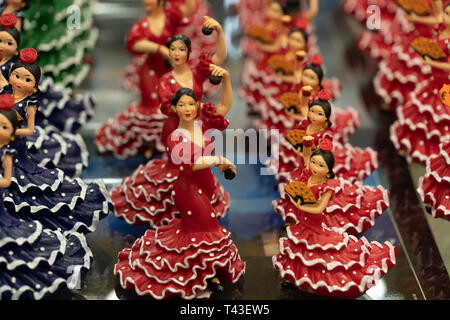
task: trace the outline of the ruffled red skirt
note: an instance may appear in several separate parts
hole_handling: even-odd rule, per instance
[[[174,296],[180,296],[184,299],[193,299],[202,290],[206,289],[208,285],[207,281],[217,276],[222,281],[234,283],[245,273],[245,263],[241,260],[237,249],[230,237],[230,233],[225,229],[219,226],[214,231],[190,233],[183,232],[181,226],[181,220],[176,219],[171,221],[169,225],[160,227],[155,231],[149,230],[129,248],[122,250],[118,256],[118,262],[115,266],[114,272],[119,278],[122,287],[129,290],[134,289],[138,295],[150,295],[156,299],[164,299]]]
[[[312,293],[337,298],[356,298],[364,294],[367,290],[376,285],[378,280],[396,264],[397,249],[388,242],[381,244],[377,242],[369,242],[364,237],[359,240],[353,236],[317,227],[314,222],[303,222],[287,228],[287,236],[279,240],[280,253],[272,257],[273,265],[280,273],[283,279],[290,282],[302,290]]]
[[[447,142],[440,144],[440,153],[429,158],[426,163],[426,174],[419,179],[418,192],[423,202],[430,206],[433,217],[438,218],[442,218],[450,220],[450,159],[449,155],[450,151],[450,140],[447,139]]]

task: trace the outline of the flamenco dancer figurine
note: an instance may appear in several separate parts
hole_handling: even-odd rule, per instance
[[[166,45],[169,49],[169,60],[174,69],[161,77],[158,87],[158,94],[161,105],[161,112],[169,117],[164,121],[161,137],[162,142],[165,144],[167,138],[178,126],[179,120],[177,116],[170,107],[172,97],[180,88],[191,88],[196,94],[197,99],[201,102],[203,95],[203,85],[206,80],[210,78],[211,74],[210,68],[211,64],[219,66],[225,61],[227,54],[226,44],[222,29],[219,23],[211,18],[207,18],[203,27],[211,30],[217,30],[218,36],[217,51],[211,56],[207,52],[202,53],[196,65],[190,67],[188,62],[191,52],[191,41],[185,34],[177,34],[168,40]]]
[[[139,67],[137,74],[139,78],[141,98],[139,103],[133,103],[114,118],[108,120],[98,131],[96,135],[96,143],[100,152],[112,152],[117,157],[122,159],[139,154],[145,155],[148,160],[152,156],[155,149],[161,152],[165,151],[164,145],[161,141],[160,136],[163,120],[167,117],[160,112],[160,103],[158,98],[157,87],[161,76],[169,71],[168,61],[169,57],[169,49],[165,45],[168,39],[175,35],[183,25],[183,18],[188,17],[195,8],[195,0],[186,0],[184,5],[172,6],[167,10],[164,0],[144,0],[147,16],[139,20],[131,29],[128,35],[126,46],[129,52],[134,55],[146,55],[146,60]]]
[[[0,152],[2,163],[3,178],[0,179],[1,194],[0,199],[0,300],[35,299],[40,299],[54,292],[64,284],[70,289],[75,287],[77,283],[73,281],[79,279],[82,270],[90,268],[92,253],[88,246],[84,235],[75,231],[83,223],[80,221],[78,227],[68,219],[64,221],[57,212],[48,214],[42,214],[42,209],[31,214],[19,215],[9,206],[4,207],[3,198],[11,196],[10,191],[17,188],[29,188],[29,198],[36,198],[35,194],[43,197],[39,200],[46,204],[52,191],[40,195],[36,190],[50,186],[38,181],[39,173],[32,183],[26,186],[18,184],[17,174],[22,173],[21,165],[23,157],[14,146],[15,132],[19,125],[16,112],[12,108],[14,101],[13,97],[8,95],[0,95]],[[77,215],[71,218],[74,220],[82,215],[86,217],[90,214],[85,210],[91,210],[90,206],[95,205],[94,201],[86,206],[82,205]]]
[[[430,207],[432,216],[436,218],[442,218],[450,220],[450,171],[449,173],[450,165],[450,138],[448,135],[440,145],[440,152],[427,159],[426,166],[426,174],[419,179],[418,189],[417,190],[423,202]]]
[[[38,126],[44,127],[47,133],[54,132],[62,132],[75,133],[93,116],[95,103],[93,96],[90,94],[77,94],[73,97],[72,90],[54,86],[53,82],[51,78],[44,78],[42,75],[39,85],[40,93],[37,97],[40,103],[40,108],[36,115],[35,122]],[[19,54],[18,50],[21,42],[21,36],[19,31],[15,27],[17,19],[13,14],[4,14],[0,19],[0,42],[1,58],[0,65],[1,69],[0,78],[0,82],[4,84],[8,82],[12,67],[19,61]]]
[[[169,159],[157,159],[149,161],[146,165],[139,166],[130,177],[124,178],[121,186],[112,189],[111,195],[116,217],[121,218],[131,224],[148,224],[154,228],[167,224],[171,219],[180,217],[180,208],[175,205],[174,190],[175,184],[180,177],[182,168],[174,165]],[[229,194],[225,192],[215,176],[211,175],[206,178],[210,184],[209,190],[213,193],[210,204],[214,209],[216,218],[222,218],[226,213],[229,207]],[[231,107],[231,103],[221,104],[215,111],[212,103],[201,104],[198,113],[200,118],[211,119],[211,121],[218,121],[228,113]],[[213,76],[222,77],[222,86],[231,87],[229,74],[225,69],[211,64],[209,67]],[[174,110],[172,114],[178,119],[178,126],[181,120],[171,98],[170,104]],[[199,83],[194,86],[194,92],[198,101],[197,91],[201,93]],[[178,82],[165,88],[169,91],[180,86]],[[169,74],[163,77],[162,84],[165,80],[173,79],[173,75]],[[170,132],[166,131],[168,136],[174,131]],[[163,107],[168,105],[163,103]],[[169,121],[173,118],[168,117]]]
[[[376,218],[380,216],[389,205],[389,192],[381,186],[374,188],[360,185],[341,178],[335,178],[335,174],[333,170],[324,170],[335,166],[335,159],[331,151],[324,155],[320,150],[324,148],[333,149],[333,144],[332,140],[326,137],[320,140],[320,149],[312,150],[312,145],[318,141],[310,136],[305,136],[303,146],[302,161],[304,165],[289,173],[288,177],[288,181],[296,181],[305,182],[304,175],[319,172],[324,173],[326,179],[321,183],[316,186],[321,193],[327,185],[332,184],[335,192],[333,199],[327,202],[325,214],[323,218],[324,226],[338,232],[346,232],[355,235],[359,235],[375,224]],[[279,183],[279,190],[281,198],[272,203],[276,212],[280,214],[289,226],[295,223],[301,222],[302,217],[298,215],[297,211],[289,199],[285,189],[286,183]],[[326,162],[320,161],[320,157],[312,159],[317,155],[321,156]]]
[[[230,233],[217,222],[217,211],[211,204],[214,191],[214,177],[209,167],[219,166],[221,173],[225,172],[225,177],[232,178],[236,173],[236,167],[228,160],[219,156],[212,156],[213,144],[208,132],[212,129],[224,130],[228,126],[228,122],[218,110],[229,109],[232,103],[232,92],[230,80],[224,75],[221,101],[215,110],[214,105],[210,103],[202,106],[202,114],[194,91],[187,88],[180,89],[173,97],[171,101],[179,118],[179,127],[168,138],[169,166],[179,168],[179,175],[173,183],[172,193],[175,206],[180,211],[180,219],[174,219],[166,226],[158,227],[155,231],[149,230],[133,244],[132,248],[127,248],[120,252],[114,269],[115,275],[119,277],[121,286],[126,289],[133,289],[140,295],[150,295],[156,299],[165,299],[171,296],[180,296],[185,299],[208,296],[208,282],[217,289],[221,289],[221,281],[236,283],[245,271],[245,263],[240,258],[237,249],[230,238]]]
[[[410,45],[416,49],[415,58],[420,60],[422,65],[431,67],[432,73],[425,79],[416,85],[414,90],[410,94],[406,103],[396,110],[398,119],[391,127],[390,138],[394,145],[407,160],[425,164],[428,158],[440,152],[439,146],[443,138],[450,136],[450,107],[444,103],[440,91],[449,84],[450,60],[450,3],[443,5],[442,1],[433,1],[441,4],[441,14],[432,19],[437,25],[431,38],[417,38]],[[421,58],[417,57],[419,53]]]
[[[67,133],[60,133],[54,132],[47,134],[43,128],[35,124],[36,115],[39,105],[39,99],[40,91],[38,87],[41,76],[41,71],[39,66],[35,62],[38,55],[36,51],[32,48],[22,50],[19,59],[11,68],[9,78],[9,82],[0,83],[2,93],[12,94],[16,102],[14,108],[21,117],[21,128],[17,131],[17,135],[22,136],[26,136],[27,143],[22,146],[29,149],[27,152],[38,165],[53,168],[57,167],[65,172],[68,176],[73,177],[81,175],[83,167],[87,167],[88,161],[88,153],[85,145],[80,135],[75,135]],[[0,78],[0,82],[5,79]]]
[[[315,201],[311,203],[285,199],[294,205],[298,220],[296,224],[287,228],[287,237],[280,238],[279,243],[280,253],[272,257],[273,265],[280,273],[284,281],[283,286],[294,286],[308,292],[338,298],[356,298],[362,295],[396,264],[397,249],[390,243],[369,242],[365,237],[359,239],[344,232],[338,232],[331,230],[323,225],[323,219],[329,214],[324,214],[325,209],[330,205],[331,200],[339,192],[340,184],[333,179],[333,157],[330,140],[324,140],[320,145],[320,149],[313,153],[309,159],[305,159],[307,167],[303,172],[299,181],[303,182],[303,186],[312,194]]]
[[[311,152],[311,148],[317,148],[320,142],[326,139],[335,141],[333,152],[337,155],[336,160],[336,173],[338,177],[341,177],[352,182],[365,180],[377,166],[377,154],[370,147],[364,150],[354,147],[347,143],[343,145],[337,141],[337,137],[346,136],[338,133],[335,138],[331,120],[332,110],[330,102],[331,96],[327,90],[323,89],[317,94],[317,98],[309,103],[307,115],[295,128],[280,137],[279,151],[279,155],[268,161],[267,165],[278,181],[284,181],[289,180],[292,172],[304,169],[303,152]],[[303,95],[299,110],[305,110],[303,105],[308,99],[312,90],[312,86],[304,86],[301,91]],[[342,113],[335,118],[342,120],[346,114]],[[342,130],[342,127],[335,130]]]

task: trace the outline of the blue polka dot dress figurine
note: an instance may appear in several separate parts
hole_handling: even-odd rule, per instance
[[[23,0],[21,1],[5,0],[1,2],[0,3],[0,16],[9,15],[13,15],[17,18],[14,25],[16,29],[20,31],[21,30],[24,23],[25,17],[23,11],[29,8],[31,4],[31,0]]]
[[[0,93],[12,94],[15,99],[15,103],[14,108],[22,120],[21,128],[18,133],[19,136],[26,136],[26,145],[24,142],[24,148],[26,148],[29,155],[38,165],[50,168],[60,168],[68,177],[76,177],[80,176],[84,167],[87,167],[88,161],[88,153],[85,145],[80,135],[53,131],[48,132],[42,127],[36,124],[36,119],[41,105],[40,92],[38,85],[41,77],[41,71],[39,66],[35,62],[37,57],[37,53],[34,49],[30,48],[22,51],[17,62],[10,67],[9,83],[4,78],[0,77],[0,86],[2,86]]]
[[[46,214],[45,202],[51,198],[51,193],[57,201],[58,195],[45,185],[37,185],[22,176],[26,184],[18,185],[16,174],[25,174],[20,168],[23,158],[15,147],[16,140],[15,131],[20,126],[16,111],[12,108],[14,104],[14,98],[9,95],[0,95],[0,152],[3,177],[0,182],[0,299],[40,299],[54,292],[64,285],[70,288],[76,287],[80,279],[81,271],[90,268],[92,256],[84,234],[79,232],[85,227],[91,231],[95,229],[101,209],[93,207],[96,202],[89,200],[87,194],[81,202],[77,201],[76,207],[71,211],[56,211],[51,215]],[[29,197],[42,199],[44,205],[39,207],[35,205],[30,213],[19,215],[11,209],[11,205],[5,205],[4,198],[14,189],[20,189],[25,192],[33,190]],[[54,187],[61,186],[68,183],[70,189],[70,183],[67,179],[66,182],[56,181],[52,183],[48,181]],[[43,177],[49,175],[42,169],[41,173]],[[86,190],[96,190],[89,186],[85,186]],[[90,224],[87,219],[88,215],[92,217]],[[22,208],[30,209],[25,203]],[[107,202],[98,204],[107,206]],[[100,200],[97,193],[97,198],[92,200]],[[35,190],[41,188],[40,193]],[[63,217],[66,216],[66,222]]]

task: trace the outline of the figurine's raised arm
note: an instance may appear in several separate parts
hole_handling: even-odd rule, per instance
[[[216,46],[216,52],[212,55],[211,59],[215,65],[221,65],[226,59],[227,55],[227,51],[226,42],[224,34],[223,29],[219,23],[211,17],[205,16],[204,19],[205,19],[203,27],[206,28],[216,30],[217,35]]]
[[[310,20],[314,19],[317,14],[319,10],[319,0],[310,0],[309,3],[309,10],[308,10],[302,14],[305,19]]]
[[[178,7],[184,18],[188,17],[195,11],[196,7],[196,0],[185,0],[185,4]]]
[[[3,176],[0,180],[0,188],[7,188],[11,185],[12,171],[13,160],[13,156],[9,154],[6,154],[3,160]]]
[[[211,64],[210,66],[211,74],[214,76],[223,77],[222,84],[222,90],[220,103],[216,106],[216,112],[224,116],[228,113],[232,106],[233,98],[232,88],[230,78],[229,72],[225,69],[215,65]]]

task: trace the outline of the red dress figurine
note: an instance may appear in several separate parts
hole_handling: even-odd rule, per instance
[[[326,207],[330,207],[332,199],[338,195],[342,185],[337,181],[333,179],[331,144],[326,140],[320,144],[320,149],[313,153],[307,166],[299,177],[299,181],[303,182],[314,196],[316,201],[312,204],[300,204],[300,201],[288,200],[294,207],[298,221],[295,225],[287,227],[287,237],[280,238],[279,243],[280,253],[272,257],[273,265],[280,273],[282,278],[289,283],[307,292],[338,298],[356,298],[360,296],[376,284],[378,280],[396,264],[397,249],[388,242],[381,244],[375,241],[370,243],[364,236],[359,240],[355,237],[343,232],[334,231],[324,226],[324,220],[328,213],[324,213]]]
[[[167,138],[170,165],[179,168],[179,175],[173,184],[173,198],[176,206],[180,213],[180,219],[174,219],[166,226],[161,226],[154,231],[150,229],[129,248],[119,253],[119,260],[114,269],[115,275],[119,277],[121,286],[127,289],[133,289],[140,295],[150,295],[156,299],[164,299],[173,296],[180,296],[185,299],[191,299],[203,295],[209,284],[220,285],[220,281],[235,282],[245,273],[245,263],[240,258],[237,249],[230,238],[230,233],[218,224],[215,209],[211,204],[214,187],[214,178],[210,166],[219,166],[221,172],[236,174],[236,167],[227,159],[211,155],[214,149],[208,130],[213,129],[224,130],[229,124],[222,114],[217,113],[212,103],[204,104],[202,114],[198,114],[199,108],[195,94],[191,89],[183,88],[174,95],[172,102],[180,119],[180,126]],[[228,77],[224,72],[222,99],[216,110],[229,109],[232,102],[231,85]]]
[[[426,163],[426,174],[419,179],[418,192],[423,202],[424,202],[431,207],[431,213],[434,218],[442,218],[450,220],[450,138],[448,137],[441,144],[439,153],[430,157]]]
[[[441,49],[443,54],[442,58],[434,60],[427,56],[423,58],[415,57],[421,60],[423,65],[432,68],[432,74],[425,80],[417,84],[414,90],[410,94],[406,103],[397,109],[397,115],[398,119],[391,127],[391,140],[402,155],[405,155],[408,161],[414,161],[424,164],[429,157],[440,152],[439,147],[442,138],[450,136],[450,108],[447,101],[443,97],[442,92],[449,92],[446,88],[450,82],[450,2],[444,7],[443,18],[443,23],[436,29],[435,37],[430,39],[437,48]]]
[[[352,182],[357,181],[362,181],[376,169],[378,165],[376,152],[369,148],[364,150],[354,147],[347,143],[344,145],[338,142],[343,135],[336,131],[332,129],[331,116],[334,112],[329,101],[331,97],[329,93],[324,89],[317,94],[317,98],[310,103],[306,113],[306,118],[301,121],[290,131],[283,132],[280,136],[278,156],[276,154],[266,163],[272,173],[274,173],[277,180],[282,182],[292,179],[291,172],[301,170],[304,166],[302,151],[305,145],[305,140],[317,147],[322,140],[334,140],[333,151],[336,161],[335,171],[337,176]],[[290,135],[295,132],[302,135],[294,141],[290,140]],[[310,92],[311,87],[304,87],[303,92]],[[340,115],[336,119],[342,118]]]
[[[193,10],[194,0],[186,0],[184,6],[165,8],[163,0],[145,0],[144,4],[147,11],[147,16],[139,20],[130,30],[126,44],[128,51],[134,55],[145,55],[146,59],[139,67],[138,73],[141,98],[140,103],[133,103],[115,117],[108,120],[98,131],[96,135],[96,143],[100,152],[113,152],[117,158],[125,158],[139,154],[144,154],[151,157],[155,148],[159,151],[165,151],[164,145],[160,139],[160,132],[165,116],[160,112],[157,88],[160,76],[169,71],[165,61],[168,57],[168,50],[165,46],[167,40],[175,34],[183,25],[183,17],[187,17]]]
[[[201,32],[204,23],[205,17],[211,17],[212,13],[206,0],[195,0],[195,9],[189,17],[184,18],[182,27],[177,31],[188,36],[192,41],[192,55],[190,56],[190,60],[197,61],[202,52],[210,52],[214,50],[216,43],[216,38],[214,34],[206,37]],[[135,56],[131,60],[123,79],[123,87],[136,93],[140,93],[139,78],[137,75],[139,67],[144,61],[146,57]],[[185,1],[183,0],[165,0],[165,6],[167,9],[176,8],[183,5]],[[205,87],[209,89],[207,83]]]
[[[154,228],[168,223],[171,219],[179,217],[179,209],[175,205],[173,194],[174,184],[180,176],[179,166],[173,166],[171,161],[155,159],[144,165],[139,166],[130,177],[124,178],[121,186],[112,189],[111,196],[116,217],[123,219],[131,224],[148,224]],[[212,176],[214,187],[210,188],[213,193],[210,205],[215,208],[217,218],[222,218],[226,213],[229,207],[229,194],[225,192],[216,178]],[[172,99],[166,94],[178,91],[179,83],[170,83],[173,78],[172,72],[162,76],[160,87],[162,106],[168,112]],[[197,98],[202,93],[201,86],[202,80],[206,74],[206,64],[200,63],[197,69],[192,69],[194,85],[194,92]],[[178,117],[175,112],[170,112],[170,116],[166,121],[163,132],[166,140],[173,131],[172,123],[180,123]],[[210,65],[208,74],[221,76],[227,72],[218,66]],[[210,108],[207,104],[202,106],[199,113],[206,118]],[[229,110],[223,108],[220,112],[224,117]]]

